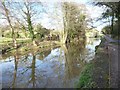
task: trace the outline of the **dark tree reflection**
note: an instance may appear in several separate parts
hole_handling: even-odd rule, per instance
[[[14,56],[14,63],[15,67],[14,70],[13,79],[12,88],[15,88],[16,81],[17,75],[18,63],[19,59],[18,50],[16,48],[16,52]]]
[[[80,73],[83,68],[85,63],[83,62],[82,57],[84,57],[83,54],[84,56],[85,46],[85,41],[82,41],[84,42],[80,44],[74,43],[72,43],[68,45],[62,45],[61,48],[64,52],[65,64],[65,74],[64,81],[65,79],[64,85],[66,83],[67,85],[67,82],[66,81],[71,79],[77,76],[79,76]]]
[[[36,61],[36,57],[34,53],[32,53],[33,59],[32,60],[31,69],[31,73],[29,83],[30,84],[31,82],[32,86],[30,87],[36,87],[36,78],[35,71],[36,65],[35,67]]]

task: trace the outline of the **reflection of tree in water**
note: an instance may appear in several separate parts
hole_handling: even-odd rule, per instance
[[[36,66],[35,68],[36,59],[36,55],[35,57],[34,53],[32,53],[33,58],[31,66],[32,71],[31,69],[31,74],[30,78],[31,78],[29,82],[30,83],[32,83],[32,87],[35,87],[36,81],[35,83],[36,78],[35,71]]]
[[[55,49],[57,47],[48,47],[47,49],[47,47],[42,50],[43,51],[38,50],[37,55],[39,56],[35,57],[40,60],[44,60],[44,58],[48,56],[51,52],[51,51]]]
[[[34,88],[37,87],[37,81],[39,84],[39,81],[35,79],[37,79],[36,72],[35,68],[36,70],[36,64],[35,66],[36,62],[36,58],[39,58],[41,60],[45,59],[43,58],[49,55],[51,51],[52,50],[48,50],[46,51],[45,51],[38,53],[37,54],[40,54],[39,57],[36,57],[36,55],[35,51],[34,53],[32,53],[33,60],[32,58],[32,63],[30,69],[31,67],[31,72],[30,79],[28,83],[33,85],[29,87],[32,87]]]
[[[17,84],[21,83],[19,82],[23,81],[24,77],[24,73],[25,74],[29,73],[29,69],[31,71],[30,76],[27,80],[28,80],[26,84],[25,82],[27,81],[24,82],[25,83],[25,87],[34,87],[32,88],[37,87],[37,83],[39,83],[38,79],[37,81],[36,79],[42,76],[37,77],[36,74],[36,64],[35,66],[36,62],[36,59],[39,59],[41,55],[44,60],[44,57],[48,56],[50,54],[51,50],[50,49],[42,52],[34,51],[31,52],[32,56],[32,59],[31,66],[28,66],[31,58],[28,57],[30,57],[29,53],[25,55],[23,55],[25,56],[19,59],[18,52],[17,50],[14,56],[14,63],[15,65],[13,78],[12,87],[13,88],[17,87],[16,83]],[[21,71],[23,72],[18,72],[18,62],[21,62],[19,63],[19,67],[25,68]],[[17,72],[21,78],[22,76],[23,76],[23,79],[19,78],[17,76]],[[19,79],[17,81],[17,77]],[[39,55],[39,57],[36,56]],[[23,86],[24,88],[24,85]]]
[[[42,60],[51,53],[51,50],[47,50],[49,51],[44,51],[39,53],[39,57],[36,57],[40,60]]]
[[[81,55],[83,55],[85,48],[85,41],[82,43],[81,41],[81,45],[79,42],[78,44],[72,43],[68,45],[67,44],[67,48],[66,46],[62,46],[63,51],[64,49],[65,61],[65,71],[66,75],[65,76],[65,80],[68,79],[69,80],[76,77],[77,75],[78,77],[80,73],[83,66],[84,66],[84,62],[82,62],[81,57]]]
[[[12,88],[16,88],[15,87],[16,82],[15,84],[16,81],[17,76],[16,78],[17,75],[17,71],[18,65],[19,56],[18,55],[18,51],[16,49],[16,54],[14,56],[14,63],[15,65],[13,78]]]
[[[20,60],[18,55],[18,51],[17,50],[14,56],[14,62],[15,66],[13,75],[13,79],[12,88],[15,88],[16,87],[16,83],[20,83],[18,81],[16,82],[17,77],[18,65],[18,61]],[[32,53],[33,58],[32,63],[30,69],[31,67],[31,72],[30,81],[28,82],[29,84],[32,83],[32,87],[35,87],[35,76],[36,78],[35,73],[35,67],[36,55],[35,57],[34,53]],[[25,60],[26,59],[27,61],[28,55],[26,55],[25,58],[22,59]],[[26,71],[21,73],[23,76],[23,73],[26,73],[28,69],[26,70],[24,70]]]

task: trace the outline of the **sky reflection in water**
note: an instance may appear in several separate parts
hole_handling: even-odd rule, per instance
[[[25,55],[20,56],[10,56],[3,60],[0,60],[0,67],[2,67],[2,82],[3,86],[1,87],[6,87],[28,88],[32,88],[36,87],[41,88],[53,88],[68,87],[66,88],[74,87],[75,83],[78,79],[81,71],[84,66],[84,64],[88,62],[94,58],[95,52],[95,46],[99,45],[100,41],[101,40],[97,39],[99,40],[93,39],[90,40],[85,43],[87,44],[77,45],[73,45],[67,46],[69,47],[64,46],[43,52],[37,52],[36,54],[33,52],[29,53]]]

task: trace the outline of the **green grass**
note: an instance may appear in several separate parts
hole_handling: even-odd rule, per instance
[[[12,38],[10,38],[0,37],[0,44],[12,43]],[[18,38],[16,39],[18,43],[21,42],[30,41],[30,38],[25,38],[27,39],[23,38]]]
[[[12,40],[12,38],[10,38],[0,37],[0,43],[7,42],[13,41]]]
[[[78,84],[77,83],[76,88],[94,88],[96,86],[92,79],[92,76],[93,64],[91,63],[87,64],[86,65],[82,72],[81,72]]]

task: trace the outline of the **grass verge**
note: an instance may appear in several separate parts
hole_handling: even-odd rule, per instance
[[[95,88],[96,86],[92,79],[93,72],[92,74],[93,70],[93,64],[91,63],[88,64],[87,63],[80,75],[79,81],[77,85],[76,86],[77,89],[86,88]]]

